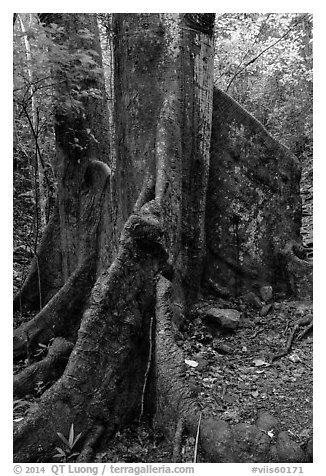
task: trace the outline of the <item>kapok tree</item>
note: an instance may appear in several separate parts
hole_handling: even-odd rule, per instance
[[[209,166],[213,95],[213,14],[118,14],[113,16],[115,108],[115,153],[110,155],[107,117],[99,38],[95,16],[86,14],[41,15],[43,21],[57,23],[56,43],[68,45],[71,53],[93,51],[94,63],[90,65],[87,76],[81,76],[79,87],[73,86],[67,63],[53,71],[58,85],[56,91],[56,162],[54,168],[58,184],[57,204],[25,283],[14,302],[16,307],[41,308],[34,318],[16,330],[14,336],[14,357],[30,356],[38,344],[53,342],[46,358],[29,366],[14,378],[14,392],[19,395],[29,392],[37,380],[58,379],[42,395],[38,403],[15,428],[14,447],[16,461],[49,461],[54,454],[58,431],[67,435],[73,422],[76,434],[81,433],[81,460],[86,459],[102,431],[111,434],[134,419],[150,413],[171,437],[179,421],[189,433],[196,433],[201,410],[186,383],[182,352],[175,343],[172,323],[173,303],[177,302],[185,313],[198,296],[205,252],[205,211]],[[247,461],[256,450],[240,450],[234,434],[226,422],[206,417],[200,422],[200,437],[203,450],[211,461]],[[269,446],[268,437],[262,434],[254,458],[264,460]],[[76,91],[89,91],[75,96]]]

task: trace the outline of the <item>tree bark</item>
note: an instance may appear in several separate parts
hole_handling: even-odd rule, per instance
[[[150,316],[154,309],[154,290],[155,278],[165,260],[166,255],[160,244],[161,233],[155,217],[131,215],[126,224],[118,256],[107,271],[102,273],[94,286],[88,307],[84,314],[78,333],[78,338],[62,378],[44,393],[38,406],[15,431],[15,457],[17,461],[48,461],[52,456],[57,437],[57,431],[68,434],[71,423],[85,438],[95,422],[102,422],[108,430],[116,429],[139,414],[148,347],[148,327]]]
[[[71,97],[71,82],[64,68],[56,68],[54,73],[57,84],[57,95],[59,99],[56,104],[55,123],[56,151],[56,160],[54,164],[55,175],[58,182],[58,202],[60,221],[60,231],[61,237],[60,244],[62,260],[62,274],[65,282],[79,264],[81,250],[80,250],[83,233],[81,229],[82,195],[81,191],[88,181],[88,168],[90,161],[95,159],[109,166],[110,160],[110,148],[109,150],[107,111],[103,72],[99,75],[98,68],[102,69],[102,62],[96,14],[56,14],[47,21],[55,22],[63,29],[63,33],[54,39],[59,45],[64,43],[72,54],[79,50],[84,51],[86,55],[90,50],[96,53],[97,68],[91,68],[83,73],[80,88],[85,94],[76,97],[82,104],[82,109],[76,109],[75,104]],[[88,92],[93,88],[101,97],[94,97]],[[86,30],[90,33],[89,37],[79,34]]]
[[[70,354],[74,346],[71,342],[62,338],[58,338],[53,341],[46,357],[40,361],[31,365],[14,377],[13,387],[14,395],[17,397],[26,395],[34,392],[38,384],[45,385],[49,382],[57,380],[61,375],[67,363]]]
[[[85,122],[68,111],[58,111],[56,125],[58,194],[60,224],[63,286],[36,318],[16,331],[16,353],[20,356],[23,348],[40,340],[45,344],[51,337],[66,333],[73,325],[78,328],[78,316],[87,301],[87,285],[91,286],[95,267],[97,279],[82,318],[75,346],[63,375],[42,397],[39,405],[15,431],[16,461],[48,460],[55,445],[57,431],[67,433],[71,424],[86,437],[95,421],[112,430],[133,419],[143,408],[146,385],[145,376],[148,369],[149,324],[155,311],[155,279],[160,272],[174,279],[178,294],[195,294],[199,286],[204,224],[205,188],[207,183],[211,113],[213,39],[211,35],[189,27],[183,15],[148,15],[117,15],[114,21],[116,36],[116,108],[118,148],[116,169],[112,177],[99,149],[95,160],[91,160],[91,147],[85,137]],[[59,20],[68,34],[76,31],[85,20],[83,15],[60,15]],[[85,104],[84,117],[94,121],[96,107],[90,102]],[[71,145],[76,137],[83,148],[82,152]],[[198,136],[202,139],[188,144],[188,136]],[[192,276],[193,284],[189,293],[187,288]],[[117,247],[117,235],[122,229],[122,234]],[[64,90],[59,92],[63,98],[68,91]],[[137,86],[140,98],[134,97]],[[69,336],[74,339],[74,333],[70,329]],[[145,100],[149,90],[151,97]],[[73,293],[77,287],[81,293]]]
[[[45,344],[53,337],[66,336],[75,344],[63,374],[43,395],[24,420],[15,427],[14,442],[15,462],[50,462],[58,442],[57,432],[67,435],[72,424],[80,437],[81,459],[87,458],[99,435],[104,431],[110,435],[135,419],[151,413],[169,437],[175,432],[175,423],[181,419],[190,433],[196,434],[201,410],[189,389],[185,376],[182,352],[175,343],[171,323],[171,307],[176,303],[184,310],[198,297],[205,249],[205,211],[209,161],[213,83],[213,14],[116,14],[113,19],[115,44],[115,108],[117,160],[115,168],[110,170],[102,144],[89,144],[88,127],[95,131],[99,120],[100,141],[104,133],[105,102],[86,101],[82,115],[59,110],[56,130],[58,192],[62,287],[33,320],[16,331],[17,353],[21,356],[23,348],[40,340]],[[226,462],[252,460],[250,447],[240,451],[236,436],[228,424],[203,415],[200,425],[200,441],[208,460]],[[73,47],[90,47],[75,36],[81,25],[94,25],[94,15],[62,14],[59,19]],[[99,45],[96,34],[91,45],[96,49]],[[64,98],[68,88],[57,92]],[[74,147],[76,137],[82,149]],[[265,457],[269,448],[264,439]],[[261,461],[263,457],[260,453],[254,460]],[[257,428],[258,441],[262,436]]]
[[[115,80],[117,153],[117,187],[120,192],[117,204],[123,222],[128,216],[142,185],[142,176],[145,172],[156,177],[155,198],[162,207],[163,225],[170,262],[175,272],[174,282],[181,292],[191,299],[197,294],[200,282],[205,241],[204,222],[205,202],[209,163],[209,147],[211,127],[213,73],[212,75],[213,47],[212,29],[208,32],[202,32],[213,18],[208,14],[194,16],[170,14],[115,15],[114,26],[116,76]],[[121,183],[127,183],[127,190]]]
[[[299,162],[290,150],[273,138],[259,121],[227,94],[215,88],[213,102],[213,129],[211,143],[210,165],[206,212],[207,251],[205,271],[205,282],[214,284],[219,293],[228,293],[237,297],[251,291],[258,292],[261,286],[272,285],[275,293],[282,293],[290,294],[287,264],[281,250],[291,241],[300,244],[301,208],[300,185],[301,168]],[[293,292],[294,296],[299,297],[300,293]]]

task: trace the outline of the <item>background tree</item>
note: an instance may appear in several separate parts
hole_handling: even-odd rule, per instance
[[[73,424],[81,446],[80,461],[87,459],[98,437],[105,431],[110,435],[134,419],[154,414],[168,435],[174,433],[176,422],[195,435],[200,421],[202,448],[210,461],[232,461],[261,460],[269,456],[269,439],[255,426],[249,430],[263,439],[263,449],[238,446],[236,434],[227,423],[207,416],[200,418],[201,408],[191,392],[185,377],[183,356],[174,339],[173,310],[177,307],[186,314],[199,296],[205,258],[205,217],[210,158],[213,99],[213,14],[117,14],[112,17],[114,49],[114,115],[114,154],[109,136],[113,125],[108,114],[100,38],[96,16],[88,14],[40,14],[40,20],[46,25],[53,92],[53,118],[56,152],[52,164],[57,184],[57,201],[28,275],[14,302],[17,308],[41,309],[33,318],[16,329],[14,337],[14,358],[31,357],[37,345],[53,342],[46,359],[35,362],[15,377],[14,390],[19,395],[26,393],[31,376],[39,375],[52,386],[42,394],[38,403],[15,429],[15,457],[17,461],[47,461],[52,457],[58,433],[67,435]],[[298,172],[295,158],[283,148],[284,169],[288,167],[295,178]],[[280,237],[282,247],[288,239],[299,239],[297,226],[290,223],[287,234]],[[275,182],[275,194],[290,190],[277,175]],[[241,112],[244,121],[248,124],[247,112]],[[262,127],[256,120],[255,125],[259,132]]]
[[[53,157],[54,133],[52,115],[52,92],[53,88],[50,77],[50,70],[47,53],[49,41],[40,25],[36,16],[31,14],[21,14],[16,16],[14,27],[14,49],[13,53],[14,61],[14,165],[14,225],[17,232],[21,234],[14,250],[16,260],[27,263],[31,255],[35,255],[37,246],[43,230],[52,212],[54,189],[53,175],[51,165]],[[26,222],[25,218],[29,218],[29,225],[26,230]],[[19,216],[19,210],[24,210],[23,216]],[[19,272],[14,278],[19,281]],[[23,222],[25,226],[17,226]]]
[[[302,232],[304,245],[312,248],[312,196],[313,175],[312,166],[313,144],[312,121],[312,97],[313,93],[312,72],[312,14],[274,14],[240,13],[238,14],[222,14],[217,16],[216,25],[216,35],[218,39],[215,51],[215,85],[232,96],[259,120],[275,138],[288,147],[299,159],[302,165],[302,174],[301,189],[304,211]]]
[[[52,123],[52,135],[45,134],[44,138],[50,149],[56,141],[56,152],[49,157],[53,160],[49,165],[53,171],[60,199],[56,204],[60,211],[61,219],[66,221],[60,244],[57,215],[57,210],[53,215],[49,231],[45,231],[43,240],[50,240],[49,249],[45,249],[45,254],[39,253],[30,270],[29,275],[19,295],[19,299],[24,296],[35,306],[36,301],[42,307],[62,285],[63,279],[67,279],[75,263],[78,246],[78,226],[76,226],[78,202],[75,206],[75,210],[71,210],[71,203],[79,191],[78,177],[69,177],[70,168],[63,157],[81,164],[80,171],[82,176],[84,163],[83,156],[88,154],[103,158],[108,162],[110,149],[104,135],[100,143],[93,133],[95,128],[99,136],[106,126],[99,123],[108,112],[102,99],[105,83],[98,81],[97,75],[104,73],[98,65],[100,50],[92,50],[93,32],[82,25],[71,26],[77,28],[79,43],[85,42],[84,48],[68,43],[69,30],[65,32],[66,25],[52,23],[53,16],[40,17],[48,22],[45,28],[38,25],[34,34],[42,49],[34,59],[33,67],[41,76],[38,81],[39,86],[31,85],[35,96],[39,89],[42,95],[39,102],[44,108],[44,124]],[[17,87],[17,104],[26,109],[31,106],[30,83],[23,83],[22,87]],[[94,115],[88,114],[88,119],[83,119],[85,115],[84,108],[94,108]],[[81,132],[78,136],[78,121],[85,121],[80,126]],[[39,273],[39,267],[46,266],[46,272]],[[61,192],[60,187],[66,190],[67,198],[63,198],[65,192]],[[98,124],[94,123],[95,112],[98,118]],[[19,306],[21,301],[16,300],[14,305]],[[35,221],[38,225],[38,209]],[[62,131],[61,126],[62,122],[66,125]],[[99,88],[93,87],[94,81]],[[38,243],[38,234],[34,242]],[[62,21],[67,18],[63,14]],[[17,78],[21,76],[18,71]],[[72,123],[70,128],[68,121]],[[36,281],[38,286],[34,287]]]
[[[306,14],[225,14],[217,16],[216,33],[219,39],[215,52],[215,84],[221,89],[227,92],[252,113],[275,137],[286,145],[299,157],[306,152],[311,152],[312,104],[312,15]],[[247,94],[250,89],[251,95]]]

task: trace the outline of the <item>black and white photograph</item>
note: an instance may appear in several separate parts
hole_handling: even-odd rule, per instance
[[[14,473],[71,474],[110,474],[116,472],[166,472],[204,474],[205,467],[197,463],[229,463],[221,466],[206,466],[224,475],[231,466],[239,468],[237,474],[281,473],[312,474],[313,460],[313,100],[313,13],[109,13],[120,6],[108,4],[102,13],[35,13],[11,13],[13,48],[12,165],[13,187],[13,451]],[[211,10],[228,8],[228,4],[210,4]],[[45,11],[57,10],[55,3],[42,6]]]

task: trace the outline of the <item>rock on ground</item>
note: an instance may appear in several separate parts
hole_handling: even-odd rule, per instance
[[[205,313],[204,318],[208,323],[222,328],[228,330],[234,330],[238,327],[240,320],[241,314],[239,311],[232,309],[221,309],[212,307],[208,309]]]

